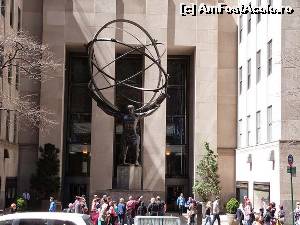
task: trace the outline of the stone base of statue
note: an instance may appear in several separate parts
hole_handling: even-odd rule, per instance
[[[117,185],[118,189],[137,190],[141,190],[142,174],[142,168],[141,166],[129,165],[122,165],[118,166],[117,167]]]

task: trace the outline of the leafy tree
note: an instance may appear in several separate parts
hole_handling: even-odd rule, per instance
[[[193,187],[194,193],[198,194],[201,199],[205,202],[209,200],[213,195],[217,195],[219,194],[221,189],[219,185],[220,181],[219,182],[218,170],[217,155],[210,149],[209,144],[210,143],[205,142],[205,148],[206,152],[203,158],[202,158],[197,166],[196,171],[197,176],[198,174],[198,179],[196,179]]]
[[[41,156],[37,162],[37,166],[36,173],[32,175],[30,182],[31,183],[31,187],[36,195],[37,199],[45,199],[50,197],[48,196],[56,196],[60,188],[60,179],[58,175],[59,171],[59,161],[58,157],[59,149],[53,145],[48,143],[49,144],[45,144],[44,148],[40,147],[39,151],[41,152]]]

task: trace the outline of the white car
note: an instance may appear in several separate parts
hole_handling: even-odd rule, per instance
[[[89,215],[73,213],[69,213],[49,212],[27,212],[25,213],[20,213],[10,214],[2,216],[0,216],[0,225],[93,225],[93,224],[90,219]]]

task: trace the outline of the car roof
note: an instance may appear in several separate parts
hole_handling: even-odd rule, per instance
[[[23,219],[52,219],[68,221],[77,222],[80,220],[82,221],[82,219],[85,220],[89,218],[89,216],[84,214],[72,213],[52,212],[26,212],[24,213],[17,213],[5,215],[0,217],[0,221],[6,220]]]

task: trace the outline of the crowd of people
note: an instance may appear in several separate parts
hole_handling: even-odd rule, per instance
[[[244,198],[244,202],[240,204],[236,214],[236,219],[239,225],[267,225],[284,224],[285,220],[285,211],[282,205],[279,208],[278,212],[276,214],[276,205],[274,202],[270,202],[268,205],[262,200],[263,203],[260,209],[259,208],[259,213],[255,213],[251,202],[249,198],[245,196]]]
[[[121,225],[125,224],[132,225],[134,222],[134,218],[136,215],[141,216],[164,216],[166,211],[166,207],[165,202],[161,200],[159,196],[155,198],[151,198],[150,202],[147,206],[143,200],[143,196],[141,196],[137,199],[135,199],[130,195],[126,203],[124,198],[120,198],[118,202],[112,200],[112,196],[103,195],[101,198],[96,195],[95,194],[89,211],[86,201],[85,196],[76,196],[74,203],[69,203],[68,208],[63,211],[70,213],[75,213],[90,214],[92,221],[94,225]],[[50,199],[50,205],[49,212],[51,208],[52,199]]]
[[[189,196],[187,202],[182,192],[178,198],[177,197],[176,203],[178,207],[179,215],[180,217],[183,213],[183,212],[187,211],[188,221],[188,225],[194,225],[195,223],[195,219],[197,212],[197,204],[196,200]]]
[[[131,225],[134,223],[134,218],[136,215],[141,216],[164,216],[166,211],[166,206],[165,202],[161,200],[159,196],[151,199],[148,205],[143,201],[143,195],[136,199],[134,199],[131,195],[126,202],[124,198],[120,198],[118,202],[112,200],[111,196],[104,195],[100,198],[95,194],[89,211],[85,196],[76,196],[74,203],[69,203],[68,208],[63,211],[69,213],[75,213],[90,214],[92,221],[94,225],[122,225],[126,224]],[[237,224],[242,225],[283,225],[285,222],[286,213],[282,205],[276,211],[276,205],[273,201],[267,205],[264,201],[258,213],[255,213],[251,202],[249,198],[245,196],[244,201],[240,204],[235,217]],[[191,196],[186,200],[183,195],[183,193],[181,193],[176,202],[180,216],[187,210],[188,221],[188,225],[194,225],[197,212],[197,203]],[[220,216],[220,198],[217,196],[214,201],[208,201],[205,206],[205,221],[204,225],[213,225],[217,219],[218,225],[221,225]],[[300,225],[300,202],[297,202],[294,212],[293,212],[296,225]],[[54,198],[50,196],[50,203],[49,212],[56,212],[56,207]]]

